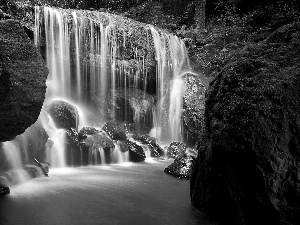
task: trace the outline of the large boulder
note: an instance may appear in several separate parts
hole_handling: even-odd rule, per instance
[[[115,121],[108,121],[103,127],[102,129],[107,133],[112,140],[126,140],[127,138],[127,133],[128,133],[130,129],[126,123]]]
[[[19,22],[12,20],[4,20],[0,22],[0,106],[0,141],[2,142],[10,140],[22,133],[37,120],[44,101],[48,71],[40,54],[38,53],[36,48],[25,33]]]
[[[191,178],[191,199],[194,206],[223,224],[300,224],[300,104],[300,23],[294,23],[283,27],[278,31],[280,35],[272,37],[261,43],[249,45],[236,55],[232,59],[215,78],[208,89],[206,96],[205,121],[205,132],[199,141],[196,165]],[[282,38],[282,33],[287,33],[286,38]]]
[[[67,130],[68,129],[73,128],[77,129],[79,121],[78,112],[77,107],[65,101],[61,100],[54,100],[47,104],[47,110],[55,123],[57,128],[62,128]]]
[[[131,140],[126,140],[125,142],[128,147],[129,151],[129,155],[130,161],[136,162],[140,162],[145,160],[146,156],[142,147],[134,142],[130,141]]]

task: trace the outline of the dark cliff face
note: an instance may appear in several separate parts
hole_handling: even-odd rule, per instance
[[[300,224],[300,218],[300,23],[293,23],[280,28],[264,41],[247,46],[232,59],[215,78],[211,83],[206,95],[205,125],[206,130],[198,146],[199,155],[191,179],[191,199],[194,206],[205,213],[217,219],[222,224]]]
[[[44,100],[46,88],[46,80],[48,73],[47,69],[42,58],[33,44],[25,33],[19,22],[12,20],[2,20],[0,23],[0,98],[0,143],[12,139],[17,135],[21,134],[31,125],[36,121],[40,113]]]

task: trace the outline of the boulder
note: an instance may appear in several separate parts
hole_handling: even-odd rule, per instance
[[[125,140],[127,141],[125,142],[128,147],[129,151],[129,155],[130,161],[136,162],[140,162],[145,160],[146,156],[142,147],[135,143],[129,140]]]
[[[10,190],[9,187],[8,187],[5,185],[0,184],[0,196],[4,196],[5,195],[10,194]]]
[[[198,209],[217,220],[222,224],[279,224],[300,224],[300,91],[300,26],[299,22],[282,27],[279,31],[278,39],[274,36],[263,42],[249,45],[236,55],[230,61],[215,78],[212,82],[206,94],[205,119],[205,131],[199,140],[198,149],[198,155],[190,183],[192,204]],[[283,38],[282,32],[289,34],[289,39]]]
[[[79,139],[81,140],[86,138],[88,136],[86,135],[91,135],[101,132],[101,131],[93,127],[85,127],[81,128],[81,129],[78,134],[79,134]]]
[[[48,71],[42,58],[34,45],[27,36],[19,22],[12,20],[1,20],[0,23],[0,103],[0,142],[11,140],[16,136],[22,133],[31,125],[36,121],[39,116],[44,100],[46,88],[46,80],[48,73]]]
[[[81,142],[83,142],[88,146],[100,147],[107,148],[113,148],[115,147],[114,144],[111,139],[107,136],[101,133],[95,133],[97,134],[89,135],[88,135],[86,139]]]
[[[103,158],[102,160],[101,158],[100,149],[104,151],[105,163],[110,163],[111,161],[111,152],[115,147],[114,143],[112,141],[109,137],[102,133],[98,133],[91,135],[87,135],[87,138],[80,142],[80,146],[81,150],[82,158],[83,165],[92,164],[100,164],[100,162],[104,162]]]
[[[107,133],[112,140],[126,140],[127,138],[127,134],[129,131],[128,125],[125,123],[120,122],[116,121],[108,121],[103,127],[102,129]]]
[[[79,120],[78,113],[76,106],[73,105],[65,101],[61,100],[52,100],[51,102],[47,104],[47,110],[55,123],[57,128],[62,128],[67,130],[71,128],[73,128],[77,129],[78,127]]]
[[[192,156],[183,155],[181,156],[176,158],[173,163],[166,168],[165,168],[164,172],[165,172],[174,176],[178,178],[182,178],[189,179],[192,173],[194,166],[195,162],[195,158]]]
[[[168,148],[167,149],[167,156],[173,158],[175,158],[180,157],[184,155],[186,151],[186,145],[184,143],[178,142],[172,142]]]
[[[205,99],[204,95],[206,89],[202,82],[200,78],[192,75],[188,75],[185,79],[186,90],[183,99],[183,105],[181,117],[182,117],[182,125],[183,133],[182,131],[183,141],[189,146],[194,146],[201,132],[202,127],[204,127],[204,105]]]
[[[148,135],[143,135],[140,137],[140,141],[144,144],[147,144],[149,146],[151,153],[151,157],[159,157],[164,156],[164,151],[158,144],[158,140],[155,138]]]

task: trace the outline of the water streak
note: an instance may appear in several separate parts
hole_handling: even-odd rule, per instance
[[[15,177],[15,181],[14,182],[18,183],[27,181],[29,179],[29,175],[27,173],[23,168],[23,164],[21,159],[21,155],[20,148],[17,143],[18,142],[12,141],[8,141],[3,143],[3,150],[13,173],[15,174],[14,179]]]

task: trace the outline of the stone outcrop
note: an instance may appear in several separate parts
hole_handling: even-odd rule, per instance
[[[195,161],[195,157],[191,156],[187,156],[186,154],[176,158],[173,163],[166,168],[165,168],[164,172],[165,172],[174,176],[178,178],[183,178],[188,179],[190,178],[194,167]]]
[[[25,33],[19,22],[12,20],[4,20],[0,22],[0,104],[0,142],[11,140],[17,135],[22,133],[37,120],[44,101],[48,71],[42,58],[33,44]]]
[[[194,146],[201,132],[200,131],[204,124],[204,100],[205,102],[204,94],[206,89],[201,80],[202,76],[197,77],[192,75],[188,75],[185,79],[186,90],[183,99],[183,108],[181,117],[182,117],[183,138],[185,143],[189,146]]]
[[[142,147],[135,143],[129,140],[125,140],[127,141],[125,142],[128,147],[129,151],[129,153],[130,161],[135,162],[140,162],[145,160],[146,156]]]
[[[191,178],[191,199],[194,206],[206,214],[215,218],[222,224],[300,224],[300,218],[300,62],[300,23],[294,23],[285,26],[276,31],[266,40],[256,44],[249,44],[243,50],[236,54],[215,78],[212,82],[206,94],[205,123],[205,132],[199,141],[196,165]]]
[[[108,121],[103,127],[102,129],[107,133],[112,140],[126,140],[127,136],[126,134],[128,133],[129,129],[126,123],[124,123],[116,121]]]
[[[142,135],[140,138],[140,140],[143,144],[147,144],[149,146],[151,153],[151,157],[159,157],[164,156],[164,150],[162,149],[158,143],[158,140],[156,138],[146,135]]]
[[[77,129],[78,127],[79,120],[78,113],[76,106],[73,105],[65,101],[61,100],[53,100],[47,106],[48,110],[47,110],[52,118],[57,128],[62,128],[67,130],[68,129],[73,128]]]

